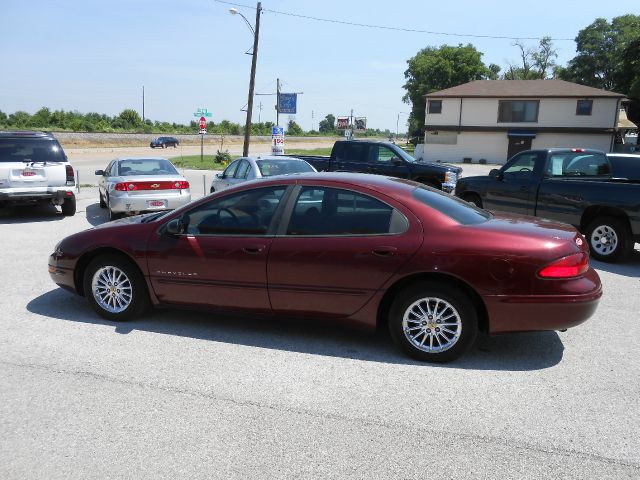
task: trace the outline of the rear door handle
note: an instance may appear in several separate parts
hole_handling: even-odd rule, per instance
[[[265,246],[261,245],[257,245],[259,246],[248,246],[241,249],[245,253],[253,255],[261,254],[265,250]]]
[[[385,246],[380,246],[382,247],[377,247],[372,250],[372,253],[375,255],[385,257],[393,256],[397,251],[397,247]]]

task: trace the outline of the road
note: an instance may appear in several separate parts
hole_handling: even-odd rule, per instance
[[[640,477],[640,342],[639,301],[640,253],[624,265],[596,264],[606,291],[596,315],[583,325],[563,333],[548,332],[481,339],[473,351],[458,362],[444,366],[415,363],[395,350],[386,336],[372,336],[318,324],[233,318],[216,314],[159,310],[131,323],[115,324],[98,318],[83,299],[56,287],[47,274],[47,257],[62,237],[106,221],[106,212],[98,207],[96,189],[84,188],[80,194],[77,215],[66,219],[52,209],[33,211],[21,209],[0,215],[1,261],[5,268],[0,280],[0,422],[0,479],[172,478],[323,478],[346,479],[505,478],[524,479],[561,478],[636,479]]]

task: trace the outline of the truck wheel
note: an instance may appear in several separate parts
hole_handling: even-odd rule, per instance
[[[606,262],[613,262],[622,260],[633,250],[634,244],[633,236],[626,222],[621,219],[614,217],[599,217],[592,221],[587,228],[586,235],[593,258]]]
[[[463,199],[469,203],[473,204],[474,205],[479,208],[483,208],[482,205],[482,201],[478,195],[476,194],[470,193],[464,195]]]
[[[452,361],[467,351],[474,343],[478,330],[477,314],[472,302],[466,295],[454,287],[449,287],[441,282],[421,282],[399,293],[392,305],[389,316],[389,330],[394,343],[408,355],[418,360],[440,363]]]
[[[76,200],[75,196],[71,196],[69,197],[65,197],[64,203],[61,206],[61,210],[63,215],[66,216],[74,216],[76,212]]]

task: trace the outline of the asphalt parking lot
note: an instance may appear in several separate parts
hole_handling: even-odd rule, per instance
[[[586,323],[570,331],[523,334],[481,339],[471,353],[455,363],[444,366],[421,364],[402,356],[384,335],[372,336],[319,324],[259,320],[173,310],[157,310],[134,322],[116,324],[97,318],[84,299],[57,288],[47,274],[47,257],[62,237],[107,221],[107,213],[97,205],[97,188],[82,188],[75,217],[63,217],[52,208],[0,213],[1,262],[0,295],[0,479],[125,478],[393,478],[412,479],[437,478],[640,478],[640,249],[625,265],[594,264],[602,279],[605,292],[596,315]]]

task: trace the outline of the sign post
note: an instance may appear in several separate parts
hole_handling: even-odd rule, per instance
[[[206,133],[206,124],[207,124],[205,116],[201,116],[198,124],[200,129],[199,133],[201,138],[201,164],[203,161],[203,150],[204,136]]]
[[[272,127],[272,146],[271,144],[272,155],[284,155],[284,128],[275,126],[276,127]]]

